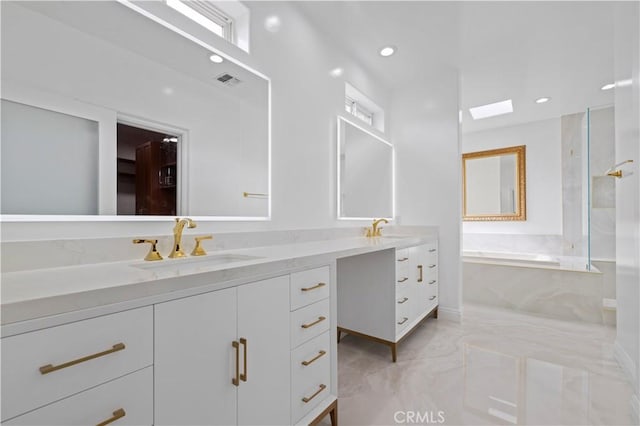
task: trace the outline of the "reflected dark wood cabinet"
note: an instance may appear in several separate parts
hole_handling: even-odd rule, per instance
[[[148,141],[136,147],[136,159],[135,163],[136,173],[136,199],[135,204],[136,215],[176,215],[176,186],[177,180],[176,143],[153,141]]]

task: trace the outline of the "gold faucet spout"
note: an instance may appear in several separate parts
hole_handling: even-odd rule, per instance
[[[381,228],[378,227],[379,224],[383,222],[386,224],[389,220],[382,218],[381,219],[375,220],[373,222],[367,234],[367,235],[372,237],[381,236]]]
[[[172,251],[169,255],[170,258],[178,258],[186,256],[184,252],[181,247],[181,241],[182,235],[185,225],[189,228],[196,228],[196,223],[192,219],[188,218],[175,218],[176,224],[173,229],[174,237],[174,242]]]

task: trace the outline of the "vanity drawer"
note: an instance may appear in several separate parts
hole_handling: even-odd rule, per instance
[[[330,325],[330,307],[329,298],[305,307],[291,313],[291,347],[296,348],[301,344],[321,334],[329,329]]]
[[[2,419],[10,418],[81,391],[153,364],[153,315],[152,306],[81,321],[2,339]]]
[[[330,386],[330,334],[328,331],[293,350],[291,358],[292,362],[291,368],[292,386],[292,417],[293,423],[295,423],[321,402],[329,392]],[[320,391],[317,396],[309,400],[310,396],[320,389],[320,385],[324,385],[326,388]],[[303,401],[303,398],[307,398],[308,402]]]
[[[119,417],[112,424],[117,425],[153,425],[153,367],[147,368],[64,399],[28,413],[3,423],[7,425],[45,425],[49,426],[94,425]]]
[[[404,296],[404,297],[396,300],[396,335],[402,332],[413,321],[414,313],[412,307],[415,301],[410,300],[408,296]],[[405,297],[407,297],[406,302],[400,303]]]
[[[396,282],[404,280],[405,278],[409,279],[409,249],[396,249]]]
[[[330,289],[330,267],[324,267],[312,269],[291,274],[290,289],[290,307],[292,311],[329,297]]]

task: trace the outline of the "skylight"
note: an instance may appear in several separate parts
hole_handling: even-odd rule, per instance
[[[514,112],[513,111],[512,99],[507,100],[498,102],[490,104],[470,108],[469,111],[471,115],[474,120],[487,118],[491,117],[505,114]]]

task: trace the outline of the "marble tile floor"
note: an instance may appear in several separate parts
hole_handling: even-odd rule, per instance
[[[615,328],[608,326],[552,319],[481,306],[466,305],[463,324],[433,319],[425,320],[398,348],[398,363],[391,363],[389,348],[352,336],[344,336],[338,347],[339,425],[441,424],[452,425],[627,425],[632,423],[629,403],[632,389],[614,358],[613,351]]]

